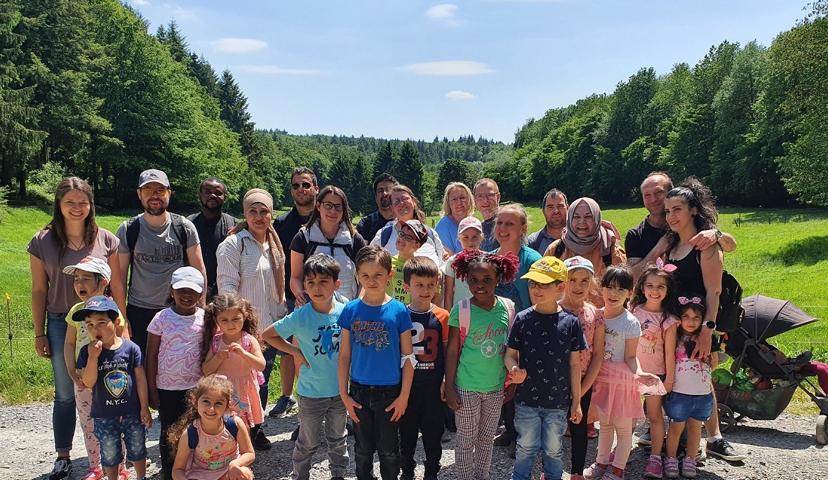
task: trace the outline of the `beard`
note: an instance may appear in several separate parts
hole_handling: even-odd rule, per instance
[[[380,203],[379,204],[381,209],[386,209],[390,208],[392,203],[390,198],[384,197],[380,199]]]
[[[150,207],[148,202],[144,207],[144,212],[152,216],[161,216],[167,211],[168,203],[169,202],[161,201],[161,206],[156,208]]]
[[[211,213],[215,214],[219,214],[222,210],[223,203],[215,201],[216,202],[211,202],[216,206],[212,207],[211,208],[210,203],[209,201],[207,202],[202,202],[201,205],[203,209],[210,212]]]

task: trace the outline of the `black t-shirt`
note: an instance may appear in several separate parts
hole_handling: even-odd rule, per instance
[[[216,254],[217,248],[222,241],[227,237],[229,229],[237,224],[237,219],[228,214],[224,213],[214,222],[207,219],[202,212],[190,215],[186,218],[194,224],[199,237],[202,254],[207,276],[208,294],[210,297],[216,293],[216,283],[217,261]]]
[[[280,240],[286,257],[284,270],[285,274],[285,284],[289,285],[291,275],[290,246],[299,229],[308,222],[309,218],[299,215],[295,207],[288,212],[277,217],[274,222],[273,226]],[[285,294],[287,299],[292,300],[296,299],[290,288],[285,288]]]
[[[648,221],[646,217],[638,226],[628,231],[625,238],[625,249],[628,258],[644,258],[656,245],[661,238],[667,233],[668,229],[662,229],[652,226]]]
[[[433,306],[429,312],[415,312],[409,306],[408,310],[410,314],[413,328],[412,337],[413,352],[417,361],[413,382],[415,384],[438,383],[442,382],[445,371],[445,359],[444,342],[448,341],[445,334],[449,315],[446,310]]]
[[[552,314],[543,314],[536,312],[534,307],[518,312],[507,342],[508,347],[519,351],[519,367],[527,370],[527,376],[524,382],[517,387],[515,401],[531,407],[568,411],[571,401],[569,353],[586,349],[587,344],[577,316],[565,310]]]
[[[373,240],[378,231],[395,218],[392,217],[387,219],[381,215],[381,213],[377,210],[362,218],[356,228],[365,241],[369,243]]]

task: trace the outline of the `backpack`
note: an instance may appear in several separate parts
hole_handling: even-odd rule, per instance
[[[743,291],[738,281],[729,272],[724,271],[722,276],[721,289],[719,300],[719,310],[717,316],[717,330],[721,332],[731,332],[738,328],[741,323],[744,312],[741,302]]]
[[[184,266],[188,266],[189,264],[187,253],[188,238],[188,234],[183,222],[183,216],[170,212],[171,227],[176,238],[182,247],[182,258]],[[126,226],[126,233],[127,245],[130,255],[130,267],[133,267],[134,257],[134,252],[140,230],[140,226],[139,215],[128,219]],[[130,273],[129,284],[131,285],[132,276]]]
[[[193,450],[197,447],[199,439],[197,429],[194,424],[191,423],[187,428],[188,447]],[[237,439],[238,427],[233,416],[224,416],[223,421],[226,429],[230,432],[234,439]]]
[[[330,248],[330,256],[335,258],[334,251],[335,248],[341,248],[350,259],[355,262],[356,254],[357,253],[354,248],[354,243],[357,236],[352,236],[352,240],[350,244],[346,244],[331,242],[318,242],[310,239],[308,229],[303,228],[298,231],[301,233],[303,238],[306,243],[306,248],[304,253],[305,259],[309,258],[315,251],[317,247],[322,246]]]
[[[462,299],[459,304],[459,310],[458,315],[459,323],[460,345],[460,351],[461,351],[469,332],[471,320],[471,306],[470,299]],[[495,297],[502,300],[506,308],[508,315],[508,324],[507,337],[513,325],[516,314],[514,302],[508,298],[502,297]],[[510,373],[507,372],[505,387],[507,387],[511,384]]]
[[[556,245],[554,255],[555,257],[562,258],[566,248],[565,244],[560,240],[555,240]],[[612,252],[602,256],[602,260],[605,266],[605,267],[609,267],[612,263]]]

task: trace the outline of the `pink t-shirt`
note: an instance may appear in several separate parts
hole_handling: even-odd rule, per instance
[[[200,357],[202,334],[204,323],[204,310],[198,307],[194,315],[186,316],[178,315],[172,308],[167,308],[157,313],[147,328],[147,332],[161,337],[158,357],[157,388],[165,390],[182,391],[195,387],[202,375]]]
[[[592,356],[594,349],[594,334],[597,327],[604,325],[604,321],[603,312],[599,309],[591,304],[585,303],[583,308],[577,315],[585,338],[587,343],[587,348],[580,351],[581,369],[582,378],[586,372],[591,362]]]
[[[659,375],[666,374],[664,339],[664,332],[679,324],[679,320],[675,316],[658,312],[651,312],[640,306],[635,307],[632,313],[640,321],[642,334],[639,340],[636,355],[643,371]]]

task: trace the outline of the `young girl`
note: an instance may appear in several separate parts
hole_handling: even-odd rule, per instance
[[[588,439],[597,436],[594,425],[587,420],[587,413],[591,404],[592,387],[603,362],[605,337],[605,329],[603,312],[588,302],[589,292],[594,280],[594,268],[591,261],[579,256],[567,258],[564,263],[567,268],[568,274],[564,296],[560,303],[561,307],[577,315],[587,342],[587,349],[581,351],[581,408],[584,415],[579,423],[569,423],[572,444],[571,453],[572,469],[570,479],[575,480],[582,480],[586,458]]]
[[[188,397],[188,410],[170,430],[168,434],[168,443],[174,447],[175,459],[171,479],[176,480],[198,479],[203,480],[220,480],[229,478],[251,480],[254,476],[249,466],[255,461],[255,455],[247,428],[243,420],[236,416],[225,416],[229,411],[233,387],[228,379],[220,375],[210,375],[200,380],[195,389],[191,390]]]
[[[226,376],[233,385],[233,401],[230,406],[234,412],[240,416],[251,430],[251,437],[255,438],[263,422],[263,409],[259,395],[259,386],[262,382],[261,373],[265,366],[265,360],[256,336],[258,331],[257,320],[252,306],[248,301],[234,294],[222,294],[215,297],[206,310],[202,347],[202,369],[205,376],[216,373]]]
[[[165,478],[170,478],[173,462],[172,445],[167,443],[167,434],[169,429],[187,410],[187,391],[197,384],[201,376],[200,357],[202,331],[204,324],[204,311],[197,305],[204,287],[204,278],[200,270],[187,266],[174,270],[171,281],[171,295],[174,302],[173,306],[160,311],[147,326],[147,353],[146,368],[150,405],[158,410],[161,427],[159,442],[162,470]]]
[[[504,398],[503,387],[506,373],[503,361],[504,347],[515,308],[510,300],[495,295],[495,289],[499,282],[513,282],[518,269],[519,259],[512,253],[501,255],[472,251],[463,251],[456,258],[453,265],[457,279],[468,282],[473,297],[455,306],[450,313],[445,386],[447,404],[456,412],[456,466],[460,480],[490,478],[493,442]]]
[[[444,266],[444,275],[445,281],[443,306],[447,309],[449,309],[464,299],[472,298],[472,296],[466,281],[456,281],[453,263],[458,254],[454,254],[446,262]],[[459,222],[457,237],[464,251],[480,251],[480,246],[484,239],[483,229],[481,221],[474,217],[470,216],[463,219]]]
[[[702,298],[695,296],[682,296],[678,298],[681,323],[676,336],[674,383],[672,391],[664,400],[664,409],[671,420],[667,440],[667,457],[664,463],[664,473],[667,478],[677,478],[679,474],[677,455],[679,441],[686,424],[687,430],[686,452],[697,452],[699,448],[702,424],[710,417],[713,407],[711,372],[717,365],[717,355],[712,353],[708,362],[690,358],[701,331],[702,320],[707,312]],[[686,455],[681,466],[681,475],[686,478],[695,478],[697,474],[696,467],[696,459],[694,455]]]
[[[671,273],[675,268],[672,264],[664,264],[660,258],[655,265],[650,265],[641,275],[636,285],[632,306],[632,313],[639,321],[643,332],[638,344],[636,356],[643,371],[657,375],[664,381],[665,393],[671,390],[674,379],[676,330],[679,322],[677,318],[669,312],[668,301],[673,293],[673,281]],[[646,415],[650,425],[651,453],[643,475],[648,478],[662,478],[663,469],[661,454],[665,432],[665,428],[662,409],[662,395],[652,394],[645,396]]]
[[[641,370],[636,355],[641,329],[639,321],[626,308],[633,291],[633,275],[627,266],[609,266],[605,272],[601,282],[605,328],[604,360],[594,384],[591,401],[598,413],[600,424],[596,462],[583,473],[586,479],[623,480],[625,467],[631,450],[633,422],[637,418],[643,418],[643,412],[636,377],[656,377]],[[615,439],[617,442],[614,457],[610,466],[610,451]]]

